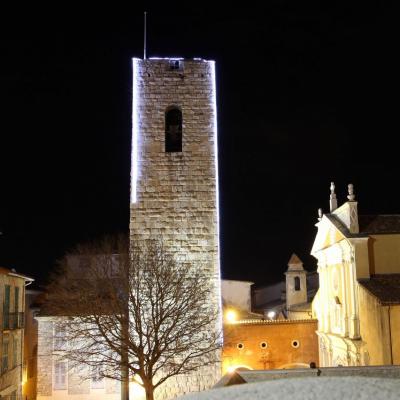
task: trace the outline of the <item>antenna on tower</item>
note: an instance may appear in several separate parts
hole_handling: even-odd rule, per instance
[[[147,43],[146,42],[147,28],[146,24],[147,20],[147,12],[144,12],[144,57],[142,58],[146,59],[146,47]]]

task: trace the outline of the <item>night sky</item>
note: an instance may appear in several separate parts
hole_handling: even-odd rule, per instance
[[[148,10],[148,56],[200,57],[217,60],[222,271],[224,278],[252,280],[260,284],[281,280],[291,253],[296,251],[309,271],[316,268],[314,259],[309,255],[315,233],[318,207],[328,211],[330,181],[336,182],[339,205],[345,200],[347,184],[353,182],[361,213],[400,213],[398,99],[399,50],[396,13],[386,5],[339,5],[324,9],[301,5],[294,7],[283,1],[269,1],[264,10],[243,10],[235,14],[213,13],[207,8],[191,13]],[[79,242],[112,233],[128,231],[131,124],[131,57],[143,56],[143,11],[75,19],[76,15],[61,20],[60,11],[55,18],[4,18],[0,40],[0,136],[1,140],[0,265],[27,273],[43,283],[58,258]]]

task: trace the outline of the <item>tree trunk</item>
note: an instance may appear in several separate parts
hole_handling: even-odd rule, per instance
[[[146,400],[154,400],[154,388],[152,384],[153,383],[145,383],[144,386],[146,394]]]
[[[121,378],[122,376],[121,385],[121,400],[129,400],[129,370],[127,358],[127,352],[123,352],[121,371]]]
[[[146,400],[154,400],[154,391],[153,378],[148,379],[147,377],[141,377],[142,379],[144,389],[146,393]]]
[[[121,400],[129,400],[129,380],[128,376],[129,372],[123,372],[123,379],[121,382]],[[124,369],[126,370],[127,369],[123,367],[123,369]]]
[[[128,348],[129,328],[128,321],[128,317],[129,313],[126,309],[126,317],[122,321],[121,337],[122,341],[121,348],[121,375],[122,379],[121,384],[121,400],[129,400],[129,369],[128,362],[129,364]]]

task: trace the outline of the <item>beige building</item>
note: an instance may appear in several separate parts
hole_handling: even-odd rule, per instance
[[[100,363],[93,367],[72,362],[66,359],[64,351],[72,344],[67,341],[66,332],[59,323],[64,317],[54,314],[46,291],[40,291],[28,290],[26,298],[27,309],[26,313],[25,362],[27,366],[26,371],[26,382],[24,386],[24,400],[31,400],[35,399],[42,400],[121,400],[121,385],[120,381],[109,379],[102,376],[105,365]],[[79,256],[68,256],[69,267],[73,270],[79,271],[79,276],[85,277],[84,269],[88,264],[88,258]],[[138,384],[131,382],[129,386],[131,399],[144,400],[144,392]],[[112,261],[117,260],[117,255],[112,255]]]
[[[38,340],[37,351],[37,400],[61,400],[65,399],[88,400],[102,399],[103,400],[118,400],[121,398],[120,391],[120,384],[118,381],[102,378],[96,379],[95,375],[87,379],[86,366],[79,368],[72,368],[68,365],[68,361],[62,358],[62,352],[56,350],[62,348],[65,344],[65,339],[62,331],[58,330],[56,322],[59,317],[51,316],[46,315],[36,315],[37,325],[37,336]],[[98,368],[103,368],[100,364]]]
[[[222,303],[225,308],[232,306],[233,307],[247,312],[251,312],[251,287],[255,282],[247,281],[232,280],[222,279],[221,282],[221,289]]]
[[[224,341],[222,363],[222,373],[226,374],[238,370],[256,370],[302,368],[308,368],[312,362],[318,365],[318,341],[315,333],[317,326],[317,321],[311,318],[309,310],[310,304],[307,300],[306,273],[299,258],[294,253],[289,262],[289,268],[286,274],[286,300],[290,304],[277,308],[272,308],[265,314],[251,312],[250,289],[252,282],[222,280],[222,296],[224,307]],[[287,309],[287,313],[282,312]]]
[[[237,370],[257,370],[278,369],[309,368],[311,362],[318,366],[318,341],[315,333],[317,326],[317,321],[312,319],[300,320],[289,320],[283,319],[273,320],[247,319],[249,320],[225,321],[224,328],[224,342],[222,364],[223,374]]]
[[[25,286],[34,280],[15,271],[0,267],[0,294],[1,298],[0,327],[0,398],[8,398],[11,400],[21,399],[23,380],[23,361],[24,327],[25,293]]]
[[[319,213],[318,231],[313,246],[311,254],[317,258],[320,288],[313,302],[313,312],[318,321],[318,331],[320,359],[320,366],[381,365],[400,364],[400,215],[359,215],[352,185],[349,185],[348,201],[338,208],[334,184],[331,184],[330,214]]]

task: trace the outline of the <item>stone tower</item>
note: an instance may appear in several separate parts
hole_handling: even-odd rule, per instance
[[[216,112],[215,62],[198,59],[189,60],[177,59],[133,59],[133,104],[130,235],[132,241],[161,236],[164,243],[181,261],[200,265],[208,273],[214,293],[209,303],[220,310],[220,278],[219,255],[218,205],[217,117]],[[209,369],[208,376],[204,376],[204,381],[192,380],[195,387],[186,389],[185,385],[190,385],[190,379],[176,383],[183,391],[198,390],[213,385],[220,373]]]
[[[304,270],[302,261],[298,257],[297,255],[293,253],[288,263],[288,269],[285,273],[286,277],[286,306],[289,311],[290,307],[294,305],[305,303],[307,302],[307,272]]]

